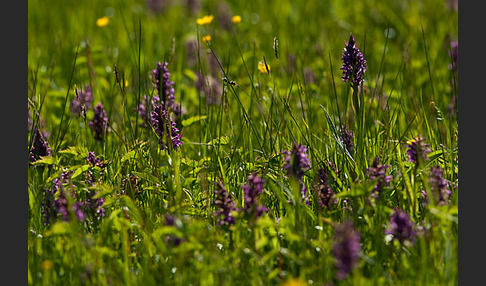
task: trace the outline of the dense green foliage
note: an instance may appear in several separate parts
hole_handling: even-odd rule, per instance
[[[355,285],[457,285],[458,237],[457,73],[449,67],[453,62],[450,43],[458,38],[458,14],[445,0],[417,1],[255,1],[165,1],[161,12],[150,10],[145,1],[122,0],[46,1],[31,0],[28,4],[28,95],[31,120],[43,130],[53,154],[29,165],[28,264],[29,285],[272,285],[276,284]],[[135,111],[142,98],[157,94],[151,77],[158,61],[167,62],[178,105],[183,109],[182,117],[173,115],[183,141],[178,149],[161,149],[154,129]],[[215,214],[215,182],[221,182],[240,209],[244,206],[243,186],[252,172],[266,180],[258,201],[269,209],[259,218],[235,210],[233,225],[219,225]],[[350,220],[360,235],[361,248],[358,264],[344,280],[337,279],[333,249],[336,227]],[[341,79],[342,53],[351,32],[368,65],[357,110],[354,88]],[[102,140],[95,140],[89,123],[95,115],[92,108],[77,117],[71,111],[72,100],[87,85],[92,86],[93,106],[100,101],[107,112],[108,128]],[[51,212],[50,222],[44,225],[48,190],[56,189],[53,181],[67,171],[73,171],[62,187],[66,193],[70,219],[65,220]],[[286,173],[284,151],[291,150],[293,142],[307,146],[311,166],[300,181]],[[415,226],[415,241],[404,243],[385,234],[395,207],[406,211]],[[319,207],[316,194],[319,169],[325,169],[337,202],[329,207]],[[434,199],[431,172],[433,166],[439,166],[452,193],[443,205]],[[78,201],[92,201],[103,197],[104,216],[86,212],[84,221],[76,219],[71,207]],[[407,160],[408,141],[421,135],[430,149],[426,159],[416,164]],[[368,171],[376,157],[391,179],[376,199],[372,192],[378,180],[370,178]],[[199,75],[209,76],[214,83],[212,93],[221,103],[208,103],[206,92],[196,87]],[[354,133],[353,150],[346,149],[339,139],[342,125]],[[195,21],[205,15],[215,15],[211,23],[199,26]],[[308,204],[300,198],[300,184],[304,184],[310,195]],[[88,151],[102,160],[99,165],[88,164]],[[271,72],[261,72],[257,63],[265,61]],[[97,19],[108,15],[108,25],[97,26]],[[33,143],[34,128],[29,129],[28,147]],[[241,23],[232,23],[233,15],[241,15]],[[171,215],[175,221],[168,225],[165,215]],[[194,40],[199,48],[191,52],[190,45]],[[200,3],[192,11],[188,2]],[[202,40],[205,35],[211,35],[209,43]],[[420,195],[428,193],[427,201]]]

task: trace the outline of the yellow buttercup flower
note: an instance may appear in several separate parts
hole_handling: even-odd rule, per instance
[[[237,15],[236,15],[232,17],[232,22],[235,23],[240,23],[242,19],[241,20],[241,16]]]
[[[203,42],[207,42],[211,41],[211,36],[209,35],[204,36],[202,38]]]
[[[98,18],[96,22],[97,26],[102,27],[106,26],[109,22],[109,18],[106,16],[102,16],[104,17]]]
[[[214,17],[213,15],[207,15],[201,18],[198,18],[196,22],[197,22],[198,25],[203,25],[210,24],[212,21]]]
[[[47,271],[52,269],[53,267],[53,262],[50,261],[50,260],[46,260],[42,262],[41,267],[43,270]]]
[[[303,286],[308,284],[304,281],[298,278],[291,278],[283,283],[282,286]]]
[[[268,73],[271,69],[269,63],[265,64],[264,61],[260,61],[258,64],[258,69],[259,69],[261,73]]]

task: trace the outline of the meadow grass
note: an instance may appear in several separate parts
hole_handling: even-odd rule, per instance
[[[72,284],[119,285],[354,285],[456,285],[458,276],[458,232],[457,77],[450,43],[458,39],[457,12],[444,1],[361,1],[353,4],[340,1],[160,1],[165,7],[157,13],[143,1],[51,1],[47,6],[38,1],[28,1],[28,45],[29,151],[34,142],[36,125],[44,134],[52,153],[29,163],[28,285]],[[155,125],[138,111],[144,99],[162,95],[152,81],[157,62],[166,62],[175,93],[175,105],[169,109],[183,143],[175,149],[170,143],[163,150],[158,142],[170,142],[171,138],[158,138]],[[359,88],[341,80],[343,48],[352,33],[368,67]],[[340,278],[335,245],[346,222],[350,222],[359,239],[359,248],[349,273]],[[266,208],[261,215],[244,211],[250,205],[244,186],[252,173],[265,181],[255,203]],[[412,221],[413,237],[386,234],[396,208],[404,211]],[[216,182],[222,183],[234,204],[231,223],[223,223],[217,215],[220,190]],[[99,141],[90,126],[98,101],[104,106],[108,123]],[[72,111],[73,100],[88,86],[92,89],[92,105],[76,117]],[[305,147],[310,166],[301,169],[294,153],[285,154],[299,144]],[[416,164],[408,159],[412,145],[430,149]],[[334,196],[321,206],[321,190],[329,188]],[[212,22],[198,26],[196,21],[206,15],[214,15]],[[353,132],[348,145],[342,138],[343,129]],[[97,26],[97,19],[108,16],[108,24]],[[232,22],[233,15],[241,15],[241,22]],[[344,251],[354,255],[347,243]]]

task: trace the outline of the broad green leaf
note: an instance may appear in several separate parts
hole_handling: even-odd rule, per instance
[[[196,79],[196,75],[193,70],[188,69],[184,69],[183,72],[184,76],[185,76],[192,80],[193,81],[197,80]]]
[[[55,157],[51,156],[45,156],[43,157],[42,157],[38,160],[32,163],[34,165],[56,165],[58,163]]]
[[[69,155],[77,157],[87,157],[88,153],[88,149],[86,147],[80,146],[71,146],[66,149],[58,151],[61,154]]]
[[[86,172],[90,167],[90,165],[88,164],[86,165],[76,166],[70,169],[74,171],[72,178],[75,178],[80,175],[84,172]]]

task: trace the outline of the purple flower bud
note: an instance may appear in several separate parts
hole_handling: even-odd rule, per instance
[[[429,180],[430,190],[435,201],[439,203],[439,205],[443,205],[447,204],[452,193],[449,187],[449,181],[442,177],[443,172],[439,166],[435,166],[431,168]]]
[[[105,200],[103,197],[101,197],[97,199],[91,199],[91,208],[95,210],[95,214],[98,220],[105,216],[105,209],[101,207],[104,204]]]
[[[90,86],[89,85],[85,85],[84,90],[79,90],[75,89],[76,93],[75,97],[71,103],[71,109],[72,113],[76,116],[80,116],[83,110],[83,104],[85,108],[85,110],[89,110],[91,107],[91,103],[93,100],[92,90]]]
[[[221,102],[221,96],[223,89],[220,81],[216,80],[212,75],[203,76],[198,72],[196,75],[196,79],[194,83],[195,86],[198,91],[203,92],[206,97],[206,102],[209,104],[219,105]]]
[[[70,170],[61,173],[60,177],[54,179],[53,181],[54,185],[52,190],[47,195],[49,201],[52,201],[55,194],[59,193],[58,198],[54,202],[54,208],[56,213],[61,215],[62,220],[66,221],[70,221],[70,214],[68,205],[68,201],[66,195],[66,189],[64,188],[64,184],[69,184],[71,181],[71,177],[74,171]],[[75,215],[76,219],[83,221],[86,217],[82,210],[83,206],[83,202],[76,202],[71,206],[71,210]],[[72,187],[76,187],[73,184]]]
[[[65,192],[62,188],[59,197],[54,202],[55,207],[57,211],[57,213],[61,214],[61,218],[65,221],[69,221],[69,215],[68,206],[68,202],[66,197]]]
[[[32,128],[33,124],[32,114],[30,110],[30,109],[29,107],[28,114],[28,131],[30,132]],[[30,108],[30,105],[29,106]]]
[[[342,58],[343,62],[341,69],[343,72],[342,78],[344,82],[350,81],[354,84],[359,85],[364,79],[364,74],[367,68],[365,64],[367,62],[365,61],[363,55],[358,48],[351,32],[348,43],[345,42],[345,46]]]
[[[51,156],[51,149],[49,146],[49,144],[41,133],[37,127],[36,127],[34,131],[34,134],[32,140],[32,145],[29,154],[29,160],[30,162],[34,162],[40,159],[41,157],[46,156]]]
[[[400,243],[404,243],[406,241],[413,243],[416,235],[414,229],[414,225],[410,219],[407,213],[400,209],[396,208],[391,216],[389,220],[389,228],[384,232],[389,235],[392,234],[394,239],[399,239]]]
[[[247,214],[251,215],[255,214],[257,218],[260,217],[263,212],[268,210],[266,207],[258,204],[258,198],[262,191],[265,180],[261,178],[255,174],[250,174],[248,177],[248,182],[244,185],[242,187],[244,194],[244,204],[243,209]]]
[[[170,81],[170,74],[167,67],[168,63],[164,63],[158,62],[156,67],[153,71],[153,80],[159,97],[154,97],[154,109],[151,113],[152,120],[152,125],[158,137],[160,148],[164,149],[170,144],[176,150],[182,144],[178,128],[169,113],[169,109],[175,111],[175,114],[180,116],[182,112],[179,106],[174,103],[175,95],[173,86],[174,82]],[[167,135],[167,140],[163,137]],[[164,141],[171,141],[171,143],[167,142]]]
[[[407,154],[409,155],[408,161],[413,162],[417,166],[428,160],[427,154],[431,151],[428,144],[426,142],[425,144],[425,139],[420,136],[422,135],[418,135],[418,136],[412,139],[407,142],[408,146]]]
[[[102,206],[106,200],[102,197],[98,198],[94,198],[92,197],[96,194],[93,193],[89,195],[91,196],[91,197],[84,200],[83,205],[82,205],[85,211],[89,213],[90,215],[91,216],[97,220],[101,220],[101,218],[105,216],[105,210]]]
[[[300,178],[304,175],[304,172],[310,168],[310,160],[306,154],[307,148],[300,144],[294,143],[292,147],[291,151],[285,151],[281,152],[285,155],[285,163],[283,167],[287,172],[288,176],[293,175]]]
[[[163,105],[158,105],[152,113],[152,125],[158,137],[159,146],[163,151],[167,147],[169,143],[164,143],[166,140],[164,133],[170,135],[170,139],[173,149],[177,149],[182,144],[181,139],[178,128],[176,127],[176,123],[172,120],[172,116],[167,116],[167,112],[163,109]]]
[[[343,144],[350,154],[352,154],[354,150],[354,142],[353,144],[354,135],[353,131],[349,130],[343,125],[342,124],[340,135],[340,139]]]
[[[341,280],[347,277],[357,265],[359,261],[359,255],[361,251],[360,236],[359,232],[355,229],[353,225],[349,220],[344,223],[336,226],[335,230],[334,241],[332,252],[335,260],[335,265],[337,268],[337,278]]]
[[[231,194],[228,193],[222,183],[216,181],[216,190],[213,191],[215,198],[213,202],[214,208],[214,215],[217,220],[217,224],[220,225],[227,226],[235,223],[235,220],[231,213],[236,210],[234,201],[232,199]]]
[[[216,15],[217,21],[224,30],[230,31],[232,27],[232,17],[233,13],[230,6],[227,2],[223,1],[219,2],[218,3],[216,13]]]
[[[160,99],[160,103],[166,112],[169,108],[173,109],[175,97],[175,91],[173,87],[174,82],[170,80],[170,74],[168,70],[168,64],[166,61],[163,65],[161,62],[157,62],[156,69],[153,70],[153,78],[154,84]]]
[[[329,182],[329,174],[322,168],[320,168],[316,177],[316,182],[314,186],[314,190],[317,200],[318,205],[322,208],[327,207],[327,209],[330,209],[332,205],[337,203],[337,199],[335,197],[335,193],[331,189]]]
[[[315,84],[316,82],[316,78],[315,74],[311,68],[312,67],[305,67],[304,70],[304,75],[305,83],[308,84]]]
[[[83,207],[83,203],[81,202],[75,202],[72,207],[72,209],[75,214],[76,218],[80,221],[84,221],[86,217],[82,210]]]
[[[367,168],[367,174],[371,181],[372,180],[376,180],[376,183],[372,191],[372,194],[377,198],[381,192],[382,188],[385,186],[389,186],[389,182],[391,181],[392,177],[393,176],[388,175],[387,177],[386,172],[388,168],[389,170],[390,165],[383,165],[378,163],[378,158],[379,157],[375,156],[373,163],[370,167],[371,168]]]
[[[452,41],[450,44],[451,50],[448,51],[449,55],[452,59],[452,63],[448,65],[448,68],[451,70],[457,71],[458,67],[458,41]]]
[[[94,115],[93,119],[89,122],[89,125],[94,132],[94,138],[97,140],[102,140],[104,136],[104,134],[107,124],[108,119],[107,114],[101,102],[98,102],[96,106],[94,108]]]
[[[49,225],[50,221],[51,215],[55,215],[57,213],[56,209],[54,205],[54,199],[55,189],[45,189],[43,190],[44,196],[44,198],[41,204],[41,214],[43,215],[44,219],[44,224],[45,226]]]
[[[101,164],[100,158],[96,157],[94,153],[94,152],[89,151],[91,152],[88,152],[88,156],[87,160],[90,166],[93,167],[98,167],[101,169],[100,172],[100,177],[102,177],[104,173],[104,167],[102,162]],[[88,173],[86,182],[89,184],[93,184],[95,182],[95,178],[93,173],[90,170]]]
[[[198,54],[200,50],[198,46],[197,40],[193,39],[190,39],[185,42],[187,64],[190,68],[194,69],[195,66],[197,62],[198,56]]]
[[[103,165],[100,163],[100,159],[97,157],[96,157],[94,152],[89,151],[87,160],[90,165],[94,167],[94,166],[98,166],[100,167]]]
[[[151,114],[153,110],[154,102],[159,100],[158,96],[154,96],[154,101],[150,100],[150,96],[146,95],[144,95],[144,96],[141,100],[138,106],[134,108],[134,112],[138,112],[139,116],[142,120],[142,122],[139,126],[145,127],[149,126],[149,125],[151,121]]]
[[[159,13],[163,11],[165,7],[167,7],[169,3],[167,0],[146,0],[146,5],[149,9],[151,11],[154,13]]]
[[[185,0],[184,3],[185,4],[184,7],[188,10],[190,14],[194,16],[195,15],[200,11],[201,7],[201,5],[200,0]]]
[[[177,226],[176,223],[177,218],[175,216],[168,214],[164,214],[164,221],[165,219],[164,225],[166,226],[175,227]],[[183,239],[172,234],[166,236],[166,242],[174,246],[178,246],[183,240]]]
[[[175,217],[169,214],[164,214],[164,221],[165,219],[164,225],[167,226],[174,226],[175,224]]]
[[[284,159],[285,163],[283,167],[286,171],[288,176],[292,176],[298,179],[300,184],[301,193],[307,204],[309,204],[307,190],[304,183],[304,174],[310,167],[310,160],[307,154],[307,148],[300,144],[294,142],[291,151],[285,151],[281,152],[285,155]]]

